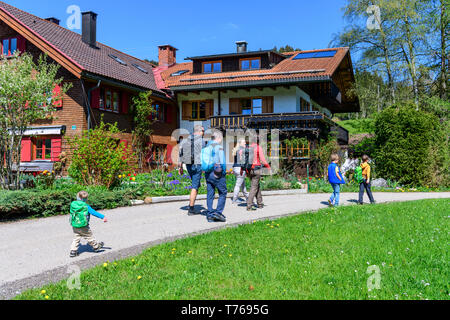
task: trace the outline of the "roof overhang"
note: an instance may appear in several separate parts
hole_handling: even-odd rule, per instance
[[[78,78],[81,78],[81,74],[84,68],[76,62],[62,52],[34,31],[28,27],[19,20],[5,9],[0,7],[0,19],[5,23],[11,28],[23,36],[23,37],[42,51],[46,53],[54,60]]]

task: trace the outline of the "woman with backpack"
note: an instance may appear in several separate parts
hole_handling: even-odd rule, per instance
[[[247,175],[244,167],[243,166],[245,162],[245,158],[246,142],[245,138],[241,138],[238,142],[232,153],[234,158],[233,172],[236,178],[236,182],[234,190],[234,195],[232,201],[233,204],[237,204],[239,197],[239,193],[242,191],[247,203],[247,201],[249,194],[247,191],[245,180]]]

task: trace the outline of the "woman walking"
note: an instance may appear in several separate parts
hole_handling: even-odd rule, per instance
[[[234,190],[234,195],[232,201],[233,204],[237,204],[239,198],[239,194],[242,190],[247,203],[247,201],[249,194],[247,190],[245,182],[246,178],[246,172],[243,166],[245,161],[244,158],[245,156],[246,142],[244,138],[239,139],[238,143],[234,149],[232,153],[234,158],[233,172],[236,177],[236,184]]]

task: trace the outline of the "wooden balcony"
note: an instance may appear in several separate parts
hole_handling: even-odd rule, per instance
[[[311,131],[317,133],[325,127],[330,127],[332,131],[337,131],[338,135],[338,139],[341,144],[348,144],[348,131],[338,125],[325,115],[319,112],[312,112],[286,113],[279,113],[252,115],[232,115],[214,116],[210,118],[212,128],[223,130],[252,129],[258,130],[263,129],[271,130],[274,129],[278,129],[285,132],[290,131]]]

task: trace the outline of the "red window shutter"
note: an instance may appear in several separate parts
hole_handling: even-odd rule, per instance
[[[167,164],[171,164],[173,163],[172,159],[172,155],[173,147],[172,145],[167,145],[166,162]]]
[[[22,36],[18,36],[17,39],[17,48],[19,52],[20,50],[20,53],[24,53],[26,50],[26,39]]]
[[[100,88],[97,88],[91,92],[91,108],[95,109],[99,109],[100,105]]]
[[[121,112],[124,114],[128,114],[129,110],[129,97],[128,93],[124,92],[122,92],[121,97]]]
[[[55,98],[60,96],[61,94],[61,87],[58,85],[57,84],[53,90],[53,97]],[[61,96],[59,100],[54,101],[53,106],[56,108],[62,108],[63,106],[63,101]]]
[[[57,161],[61,160],[59,158],[62,151],[62,138],[60,137],[56,138],[52,138],[51,141],[51,161]]]
[[[172,123],[173,119],[173,109],[171,105],[165,105],[166,119],[166,123]]]
[[[21,162],[31,162],[32,158],[31,153],[32,155],[32,144],[31,137],[23,137],[21,143]]]

